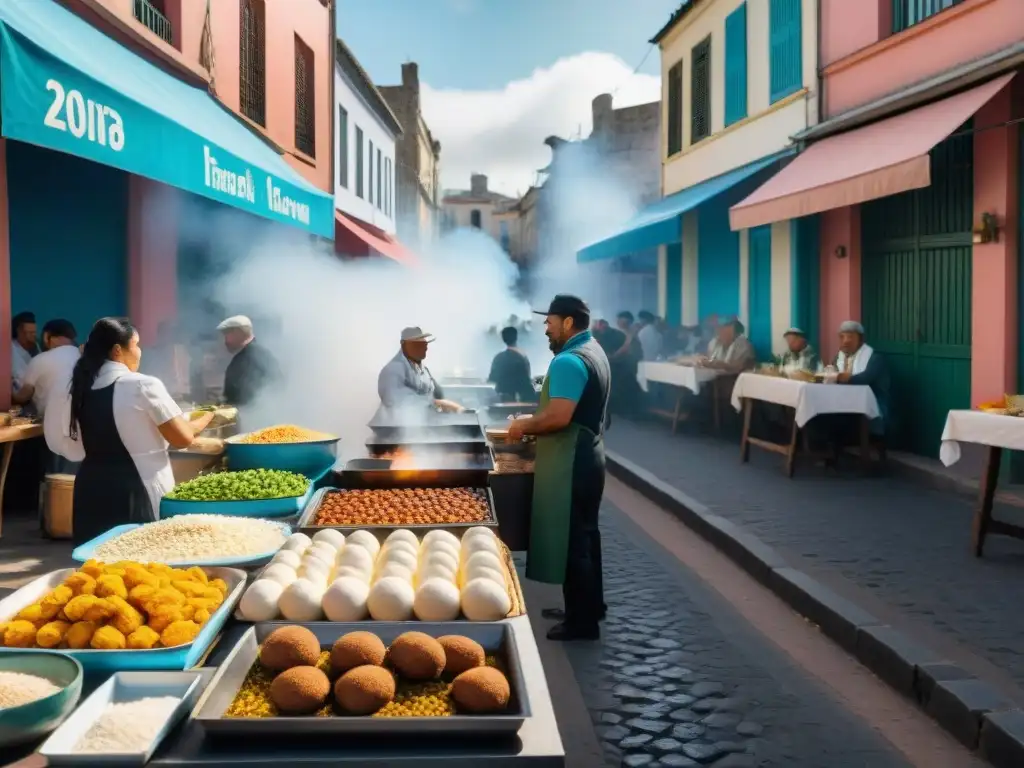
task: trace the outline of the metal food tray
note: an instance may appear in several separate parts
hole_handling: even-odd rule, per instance
[[[299,496],[281,497],[266,499],[202,501],[171,499],[163,496],[160,503],[160,518],[165,519],[181,515],[198,514],[205,514],[252,518],[280,518],[296,516],[302,511],[314,492],[314,481],[310,480],[306,492]]]
[[[442,717],[302,716],[281,716],[270,718],[233,718],[224,716],[258,658],[259,644],[281,624],[269,623],[256,624],[245,633],[219,668],[193,712],[193,718],[209,735],[253,739],[265,738],[278,740],[306,736],[350,735],[388,737],[414,735],[509,735],[517,733],[532,712],[518,649],[513,631],[507,622],[474,623],[376,622],[368,629],[367,623],[342,623],[323,622],[300,624],[314,633],[323,649],[329,649],[338,638],[352,631],[372,631],[387,645],[404,632],[417,631],[436,637],[452,634],[466,636],[481,644],[488,653],[503,656],[512,694],[506,713],[497,715],[457,715]]]
[[[367,425],[378,439],[391,439],[401,443],[430,441],[442,438],[470,436],[477,439],[481,434],[479,416],[474,410],[460,413],[434,413],[428,410],[424,418],[416,423],[400,423],[391,419],[386,415],[375,415]]]
[[[211,567],[257,566],[270,560],[281,547],[270,551],[242,556],[216,558],[207,560],[165,561],[165,564],[174,567],[186,567],[190,566]],[[125,524],[113,528],[74,549],[71,556],[74,561],[82,563],[95,558],[95,553],[99,546],[116,537],[140,526],[139,524]],[[280,528],[285,539],[292,534],[292,528],[288,525],[272,521],[266,521]]]
[[[78,660],[87,673],[96,672],[109,673],[126,670],[185,670],[197,665],[203,658],[222,628],[245,589],[247,574],[241,570],[226,568],[203,568],[209,576],[222,578],[229,587],[223,602],[211,616],[191,643],[169,648],[108,650],[86,649],[62,649],[58,651]],[[10,620],[20,611],[39,600],[66,580],[76,569],[71,568],[51,572],[36,579],[0,601],[0,621]],[[24,648],[0,648],[0,653],[52,653],[54,649]]]
[[[323,488],[315,493],[295,525],[295,530],[311,536],[319,531],[327,529],[338,530],[347,536],[350,532],[361,529],[369,531],[379,536],[402,528],[417,531],[426,531],[434,529],[441,529],[450,531],[461,537],[461,533],[470,528],[478,526],[498,527],[493,496],[489,487],[485,487],[489,516],[487,520],[468,523],[453,523],[445,525],[425,524],[391,525],[350,525],[328,526],[315,525],[313,521],[325,494],[332,491],[343,490],[351,490],[351,488]],[[437,486],[396,486],[401,487],[439,487]]]
[[[359,488],[454,487],[486,487],[489,473],[494,470],[494,463],[490,453],[485,451],[464,458],[453,454],[424,458],[422,467],[394,467],[395,458],[374,458],[354,459],[347,462],[340,474],[340,488]]]
[[[399,435],[388,437],[373,435],[364,440],[368,453],[372,458],[391,451],[404,451],[414,455],[421,454],[433,456],[454,453],[478,453],[487,450],[487,441],[482,433],[474,436],[465,435],[431,436],[425,435],[415,439]]]
[[[91,694],[65,722],[53,732],[38,750],[51,766],[67,765],[104,767],[109,766],[135,766],[142,768],[150,759],[165,737],[194,706],[200,695],[202,674],[198,672],[117,672]],[[100,718],[109,705],[131,702],[151,697],[173,697],[179,699],[178,705],[161,725],[154,739],[144,751],[113,753],[78,753],[74,751],[77,744]]]

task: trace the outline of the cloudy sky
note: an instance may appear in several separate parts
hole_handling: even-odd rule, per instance
[[[419,62],[426,122],[442,144],[442,184],[447,188],[466,188],[472,171],[488,174],[492,188],[510,195],[524,192],[551,157],[543,139],[552,134],[568,138],[590,130],[591,100],[600,93],[613,92],[616,108],[657,100],[660,96],[658,51],[647,43],[679,5],[679,0],[536,0],[372,0],[339,0],[338,31],[378,85],[398,84],[403,61]]]

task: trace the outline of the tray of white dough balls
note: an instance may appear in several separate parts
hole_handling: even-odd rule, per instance
[[[302,533],[293,533],[278,553],[249,586],[240,601],[235,618],[250,622],[349,622],[367,620],[395,622],[413,620],[440,622],[457,620],[492,621],[523,615],[527,610],[510,552],[489,526],[469,527],[460,537],[446,530],[434,529],[419,537],[407,528],[379,534],[359,529],[346,535],[334,529],[318,531],[312,538]]]

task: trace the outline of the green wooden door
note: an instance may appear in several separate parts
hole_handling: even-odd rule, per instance
[[[944,141],[931,154],[931,187],[866,203],[862,211],[862,314],[870,345],[886,356],[892,376],[892,421],[889,439],[891,446],[929,456],[937,456],[941,434],[948,410],[969,407],[971,379],[971,298],[973,183],[973,135],[969,134]]]

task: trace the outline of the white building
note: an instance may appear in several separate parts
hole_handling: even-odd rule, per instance
[[[335,91],[335,206],[337,214],[335,249],[340,255],[350,257],[381,255],[405,262],[409,255],[395,238],[396,226],[396,141],[402,134],[402,126],[384,98],[347,46],[339,38],[336,42]]]

